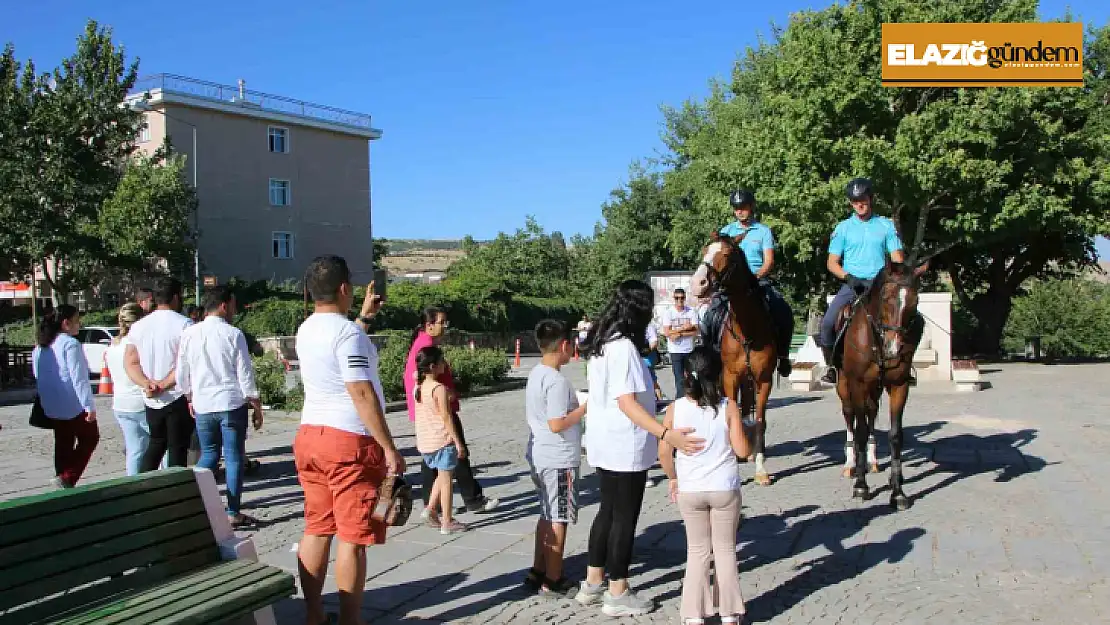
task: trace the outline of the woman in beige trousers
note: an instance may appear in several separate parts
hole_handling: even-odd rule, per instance
[[[738,624],[745,610],[735,551],[735,539],[741,511],[740,481],[736,456],[747,457],[750,453],[750,441],[741,423],[738,405],[733,401],[722,397],[718,383],[720,373],[718,361],[703,347],[697,347],[689,356],[684,377],[684,396],[668,407],[663,424],[667,429],[695,427],[691,435],[706,439],[705,449],[693,454],[679,452],[661,439],[659,446],[659,461],[669,479],[671,501],[678,503],[687,533],[687,566],[683,584],[680,612],[684,625],[701,625],[705,618],[719,613],[723,624]],[[716,588],[710,582],[710,567],[711,557],[716,564]]]

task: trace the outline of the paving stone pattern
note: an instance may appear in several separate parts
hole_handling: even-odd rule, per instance
[[[845,433],[833,391],[800,394],[776,389],[769,414],[769,464],[775,483],[765,488],[751,483],[752,465],[742,465],[744,518],[736,543],[750,623],[927,623],[959,618],[964,623],[1110,623],[1110,548],[1107,450],[1110,446],[1110,365],[1056,366],[1011,364],[983,367],[990,389],[961,395],[928,383],[912,390],[907,410],[906,492],[915,500],[911,510],[895,514],[888,507],[885,431],[879,439],[881,473],[867,476],[875,497],[867,502],[852,501],[849,480],[840,477]],[[531,561],[538,503],[522,457],[526,433],[523,390],[463,401],[462,415],[471,451],[487,494],[501,498],[502,508],[489,515],[462,514],[474,531],[446,538],[419,523],[416,510],[408,526],[391,531],[386,545],[370,548],[364,614],[369,623],[447,622],[480,624],[629,622],[677,624],[686,542],[680,517],[661,486],[648,490],[638,528],[632,586],[656,601],[658,610],[644,617],[611,619],[568,600],[542,600],[525,592],[520,583]],[[251,432],[247,447],[264,468],[248,481],[244,501],[247,511],[267,523],[252,536],[264,561],[296,572],[295,548],[303,527],[301,493],[294,470],[290,446],[298,415],[270,413],[263,432]],[[51,439],[25,424],[29,405],[0,407],[0,499],[41,492],[52,475]],[[598,504],[597,482],[588,461],[583,464],[584,508],[568,539],[568,574],[579,580],[585,571],[587,534]],[[102,438],[86,479],[97,480],[122,474],[122,439],[104,399],[100,418]],[[410,479],[419,480],[412,426],[402,413],[389,415],[390,425],[410,463]],[[296,598],[275,606],[281,625],[303,623],[303,602]],[[585,386],[583,363],[572,363],[566,370],[578,387]],[[337,607],[334,578],[328,578],[327,602]],[[670,371],[659,371],[665,389],[670,390]],[[663,479],[657,467],[650,476]]]

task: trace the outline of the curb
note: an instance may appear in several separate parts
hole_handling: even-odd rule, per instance
[[[481,387],[475,387],[459,398],[464,399],[474,398],[497,393],[524,388],[527,384],[527,378],[515,378],[493,386]],[[407,405],[406,401],[400,400],[399,401],[387,402],[384,408],[386,414],[407,411]]]

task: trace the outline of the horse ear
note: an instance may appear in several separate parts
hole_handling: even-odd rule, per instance
[[[913,274],[916,279],[928,271],[930,262],[931,261],[927,260],[913,270]]]
[[[735,245],[739,246],[745,236],[745,234],[741,234],[734,237],[733,237],[732,241]]]

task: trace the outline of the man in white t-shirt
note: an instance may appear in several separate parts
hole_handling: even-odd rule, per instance
[[[359,619],[366,574],[366,546],[385,543],[386,525],[370,516],[378,501],[380,485],[388,474],[401,475],[405,469],[405,460],[395,445],[384,416],[384,396],[378,372],[378,354],[364,330],[346,318],[354,298],[348,265],[341,256],[321,256],[313,260],[305,274],[306,286],[315,303],[315,311],[298,327],[296,346],[305,396],[301,424],[293,442],[295,464],[305,500],[305,530],[298,549],[300,578],[310,622],[326,622],[322,599],[333,535],[339,539],[336,555],[336,585],[340,592],[340,623],[355,623]],[[368,317],[380,310],[381,300],[373,295]]]
[[[154,290],[155,309],[134,324],[129,333],[130,344],[126,346],[124,355],[125,369],[129,378],[144,391],[147,421],[150,431],[150,440],[140,465],[141,473],[158,469],[164,454],[168,454],[168,466],[187,467],[187,458],[195,427],[184,392],[176,383],[176,365],[180,340],[184,330],[192,324],[191,320],[180,313],[182,302],[182,283],[174,278],[163,278]]]
[[[673,294],[675,306],[666,308],[662,314],[660,322],[663,327],[663,333],[668,339],[667,347],[670,358],[675,384],[675,398],[683,397],[683,379],[686,360],[694,347],[694,337],[699,334],[699,321],[697,313],[694,309],[686,305],[686,294],[683,288],[676,288]]]

